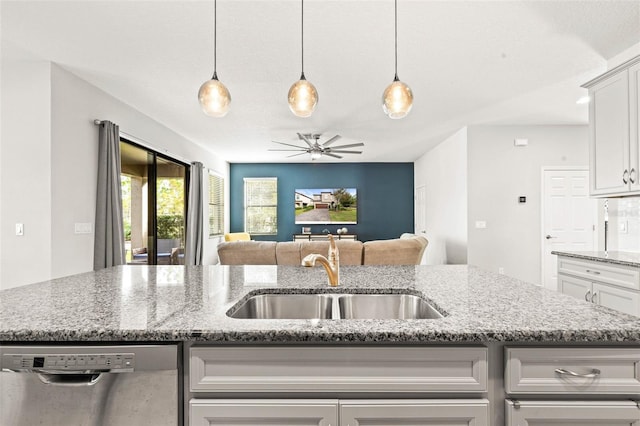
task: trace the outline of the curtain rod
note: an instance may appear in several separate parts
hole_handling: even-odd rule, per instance
[[[192,161],[178,155],[174,154],[167,150],[163,150],[161,151],[152,144],[143,139],[130,134],[121,130],[119,130],[120,135],[124,136],[125,138],[130,140],[144,147],[168,156],[175,159],[187,164],[191,164]],[[104,120],[94,119],[94,125],[100,125]]]

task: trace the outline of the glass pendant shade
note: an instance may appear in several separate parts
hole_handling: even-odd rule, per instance
[[[210,116],[219,118],[225,116],[230,109],[231,97],[229,92],[225,85],[218,80],[215,75],[213,78],[203,83],[199,89],[198,96],[200,104],[204,113]]]
[[[314,111],[318,101],[318,94],[316,89],[313,84],[306,80],[303,74],[300,80],[294,83],[291,87],[288,93],[288,99],[289,107],[293,114],[299,117],[309,117]]]
[[[396,78],[385,90],[382,97],[383,103],[383,109],[386,115],[393,119],[399,119],[404,117],[411,111],[413,100],[413,95],[409,86]]]

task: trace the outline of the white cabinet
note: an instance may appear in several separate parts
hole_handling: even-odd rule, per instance
[[[193,399],[189,403],[190,411],[190,425],[195,426],[226,425],[249,425],[256,426],[260,425],[299,426],[338,426],[338,401],[329,399],[313,400],[255,400]]]
[[[340,402],[340,426],[357,426],[380,425],[391,426],[422,425],[481,426],[489,426],[489,402],[485,400],[461,400],[357,400]]]
[[[619,196],[640,194],[639,173],[639,150],[638,125],[639,120],[638,97],[638,89],[640,57],[637,57],[582,86],[589,89],[590,102],[589,111],[590,169],[590,195],[595,196]]]
[[[238,394],[249,392],[275,393],[280,392],[303,392],[316,393],[357,392],[361,393],[382,392],[389,394],[401,392],[437,393],[451,393],[455,392],[476,393],[487,392],[487,347],[425,347],[399,346],[391,347],[377,346],[373,347],[297,346],[219,346],[214,347],[194,347],[190,349],[190,391],[194,393],[219,392]]]
[[[363,426],[368,425],[430,425],[489,426],[488,375],[488,348],[481,346],[414,346],[404,345],[382,346],[270,346],[266,345],[218,346],[196,346],[189,347],[188,424],[197,426],[214,424],[229,425]]]
[[[485,399],[475,400],[470,399],[442,400],[438,399],[428,400],[387,400],[281,399],[191,399],[190,404],[190,424],[196,426],[208,426],[212,424],[233,425],[326,426],[407,425],[411,424],[430,425],[489,426],[489,401]]]
[[[505,389],[508,396],[505,407],[505,426],[640,426],[640,404],[637,400],[640,394],[640,347],[507,347],[505,351]]]
[[[508,394],[517,395],[567,395],[571,394],[605,396],[603,395],[640,395],[640,348],[596,348],[562,347],[558,348],[540,347],[519,347],[515,348],[507,348],[505,355],[505,389]]]
[[[636,402],[630,401],[516,401],[506,400],[506,426],[581,426],[585,425],[594,426],[640,426],[640,409]]]
[[[559,255],[558,262],[558,291],[583,300],[633,315],[640,316],[640,268],[585,260],[578,260]]]
[[[640,63],[629,68],[630,110],[630,190],[634,192],[640,193]]]

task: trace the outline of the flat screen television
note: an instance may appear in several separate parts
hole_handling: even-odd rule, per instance
[[[355,188],[314,188],[310,189],[295,189],[295,224],[357,224],[357,192]]]

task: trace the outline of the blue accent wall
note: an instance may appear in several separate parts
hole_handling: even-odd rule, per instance
[[[278,177],[278,236],[251,236],[257,240],[291,241],[294,233],[300,233],[302,225],[295,225],[294,200],[295,189],[306,188],[356,188],[358,201],[358,223],[354,225],[310,225],[312,233],[321,233],[325,228],[335,235],[338,228],[347,227],[350,233],[357,233],[359,241],[398,238],[403,232],[414,232],[414,163],[291,163],[232,163],[230,167],[230,232],[244,232],[244,177]]]

